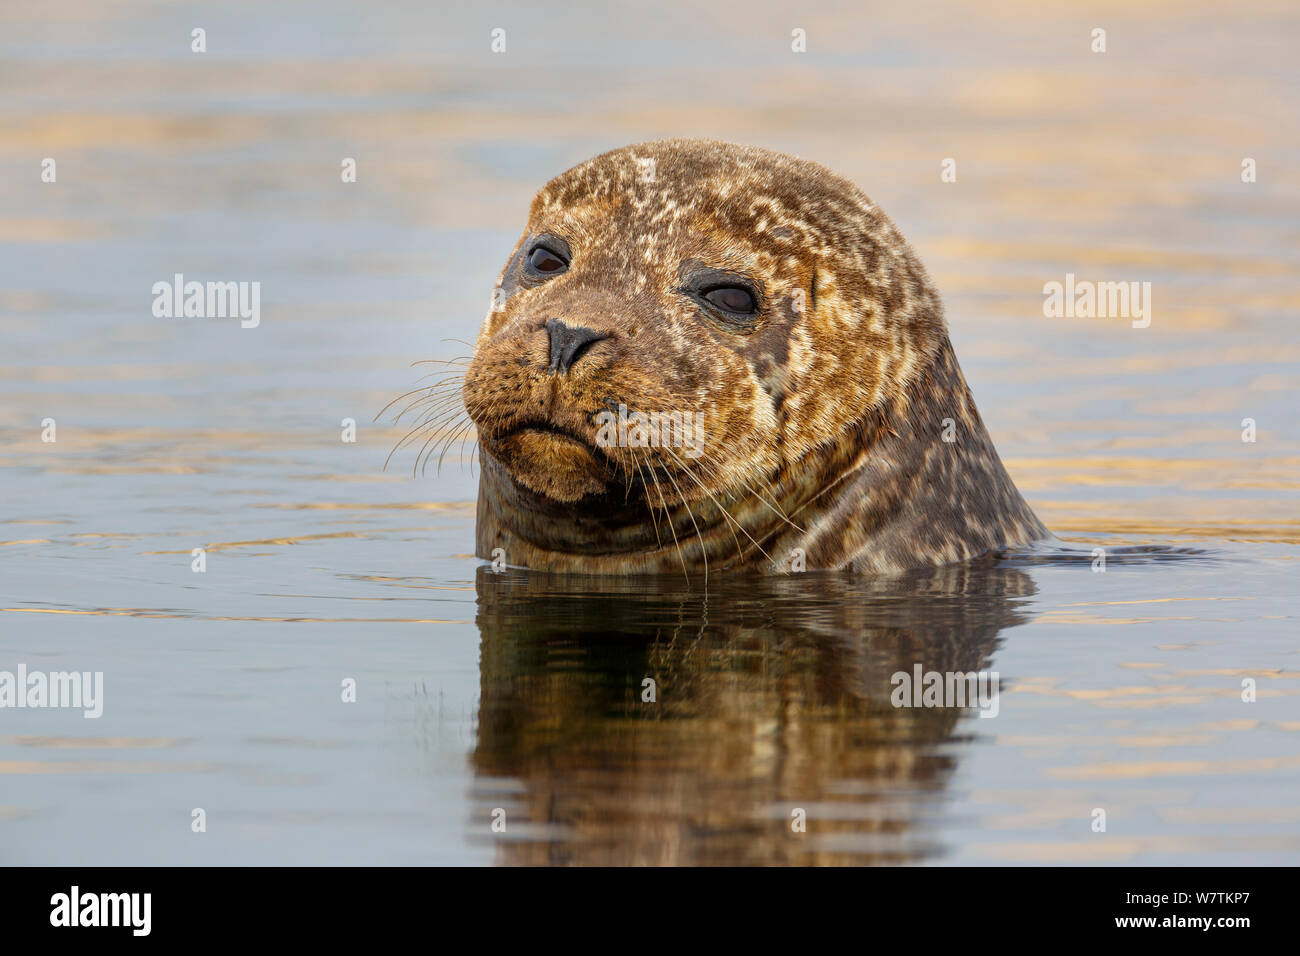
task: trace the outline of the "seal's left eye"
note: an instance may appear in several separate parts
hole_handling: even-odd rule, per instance
[[[560,255],[545,247],[539,245],[533,249],[529,255],[528,263],[533,270],[544,275],[554,275],[566,271],[569,265]]]
[[[757,304],[751,291],[738,287],[718,287],[703,293],[703,298],[715,306],[727,312],[738,314],[749,314],[757,311]]]

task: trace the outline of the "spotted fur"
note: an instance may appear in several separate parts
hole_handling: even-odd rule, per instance
[[[476,549],[485,558],[501,547],[509,564],[576,572],[621,573],[738,569],[845,568],[875,573],[954,562],[1048,536],[1007,475],[980,419],[951,347],[938,293],[894,224],[853,185],[818,164],[769,151],[707,140],[670,140],[630,146],[598,156],[553,179],[534,199],[525,231],[500,278],[500,305],[486,319],[462,391],[483,450]],[[598,448],[596,415],[619,404],[644,412],[702,411],[706,433],[705,454],[692,462],[677,448]],[[723,322],[682,290],[702,269],[747,277],[757,288],[762,314],[752,323]],[[565,374],[550,372],[547,321],[554,318],[605,335]],[[523,263],[543,235],[561,238],[572,258],[568,272],[548,278],[529,277]]]

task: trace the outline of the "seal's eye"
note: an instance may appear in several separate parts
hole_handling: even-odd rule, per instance
[[[528,259],[528,266],[535,272],[542,275],[554,275],[564,272],[568,267],[568,263],[563,257],[544,246],[538,245],[530,253]]]
[[[743,315],[748,315],[757,311],[757,304],[753,295],[749,290],[743,288],[731,286],[723,286],[711,289],[703,293],[702,297],[713,305],[727,312]]]

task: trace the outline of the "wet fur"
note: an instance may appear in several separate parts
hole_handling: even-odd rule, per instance
[[[1005,472],[976,409],[949,342],[938,293],[897,229],[856,187],[817,164],[764,150],[705,140],[671,140],[631,146],[599,156],[553,179],[534,199],[526,229],[499,280],[503,304],[486,319],[461,391],[482,448],[476,553],[487,559],[499,547],[510,565],[598,574],[751,568],[785,571],[800,552],[807,567],[883,572],[954,562],[1048,536]],[[707,440],[703,457],[691,462],[679,448],[594,448],[595,414],[618,403],[643,411],[703,411]],[[703,267],[743,274],[759,284],[762,316],[750,329],[718,321],[681,291],[685,276]],[[553,317],[607,334],[566,375],[548,373],[549,342],[544,323]],[[572,257],[568,272],[544,280],[528,279],[522,261],[544,232],[564,238]],[[582,441],[519,427],[542,422]],[[654,182],[643,180],[644,159],[654,163]],[[955,441],[943,441],[945,418]]]

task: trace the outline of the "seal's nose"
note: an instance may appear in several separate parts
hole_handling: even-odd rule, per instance
[[[559,319],[553,318],[546,322],[544,326],[548,333],[550,346],[550,359],[549,372],[554,373],[566,373],[594,343],[609,337],[606,333],[598,332],[589,328],[571,326]]]

